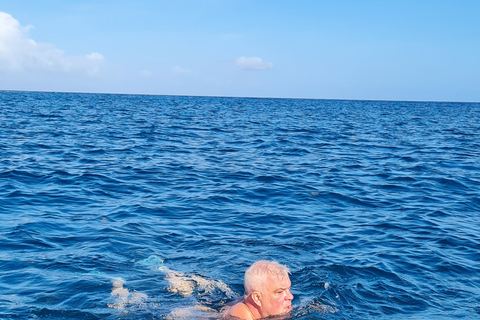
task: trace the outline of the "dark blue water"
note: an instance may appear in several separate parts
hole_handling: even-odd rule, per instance
[[[290,266],[294,298],[293,319],[479,319],[480,315],[480,104],[264,99],[44,93],[0,92],[0,319],[216,319],[222,306],[243,293],[243,272],[254,260],[273,259]]]

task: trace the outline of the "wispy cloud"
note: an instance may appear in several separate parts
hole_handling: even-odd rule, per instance
[[[172,68],[172,72],[176,74],[184,74],[191,73],[192,71],[192,70],[180,67],[181,66],[174,66],[176,67]]]
[[[255,57],[243,57],[238,58],[236,61],[237,66],[243,69],[250,70],[262,70],[269,69],[273,68],[273,63],[265,61],[264,62],[261,58]]]
[[[82,56],[68,56],[61,50],[57,49],[54,45],[43,43],[38,43],[29,37],[29,31],[33,26],[22,27],[18,21],[9,14],[0,11],[0,71],[7,71],[14,72],[39,70],[37,71],[60,72],[78,72],[93,76],[99,73],[100,68],[104,61],[104,57],[99,53],[95,52]]]

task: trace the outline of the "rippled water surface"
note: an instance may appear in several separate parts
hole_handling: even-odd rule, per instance
[[[273,259],[290,266],[294,298],[293,319],[480,319],[480,104],[224,98],[44,93],[0,92],[0,319],[216,319],[222,306],[243,294],[243,272],[254,260]]]

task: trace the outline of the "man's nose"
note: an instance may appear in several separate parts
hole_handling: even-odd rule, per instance
[[[294,297],[290,290],[289,291],[288,289],[287,300],[293,300]]]

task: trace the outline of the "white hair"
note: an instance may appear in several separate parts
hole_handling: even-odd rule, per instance
[[[268,275],[278,276],[276,277],[281,278],[289,275],[290,271],[288,267],[280,264],[275,261],[270,261],[262,260],[256,262],[249,267],[245,272],[244,284],[245,292],[245,296],[249,295],[254,291],[262,290],[264,285],[267,280]]]

